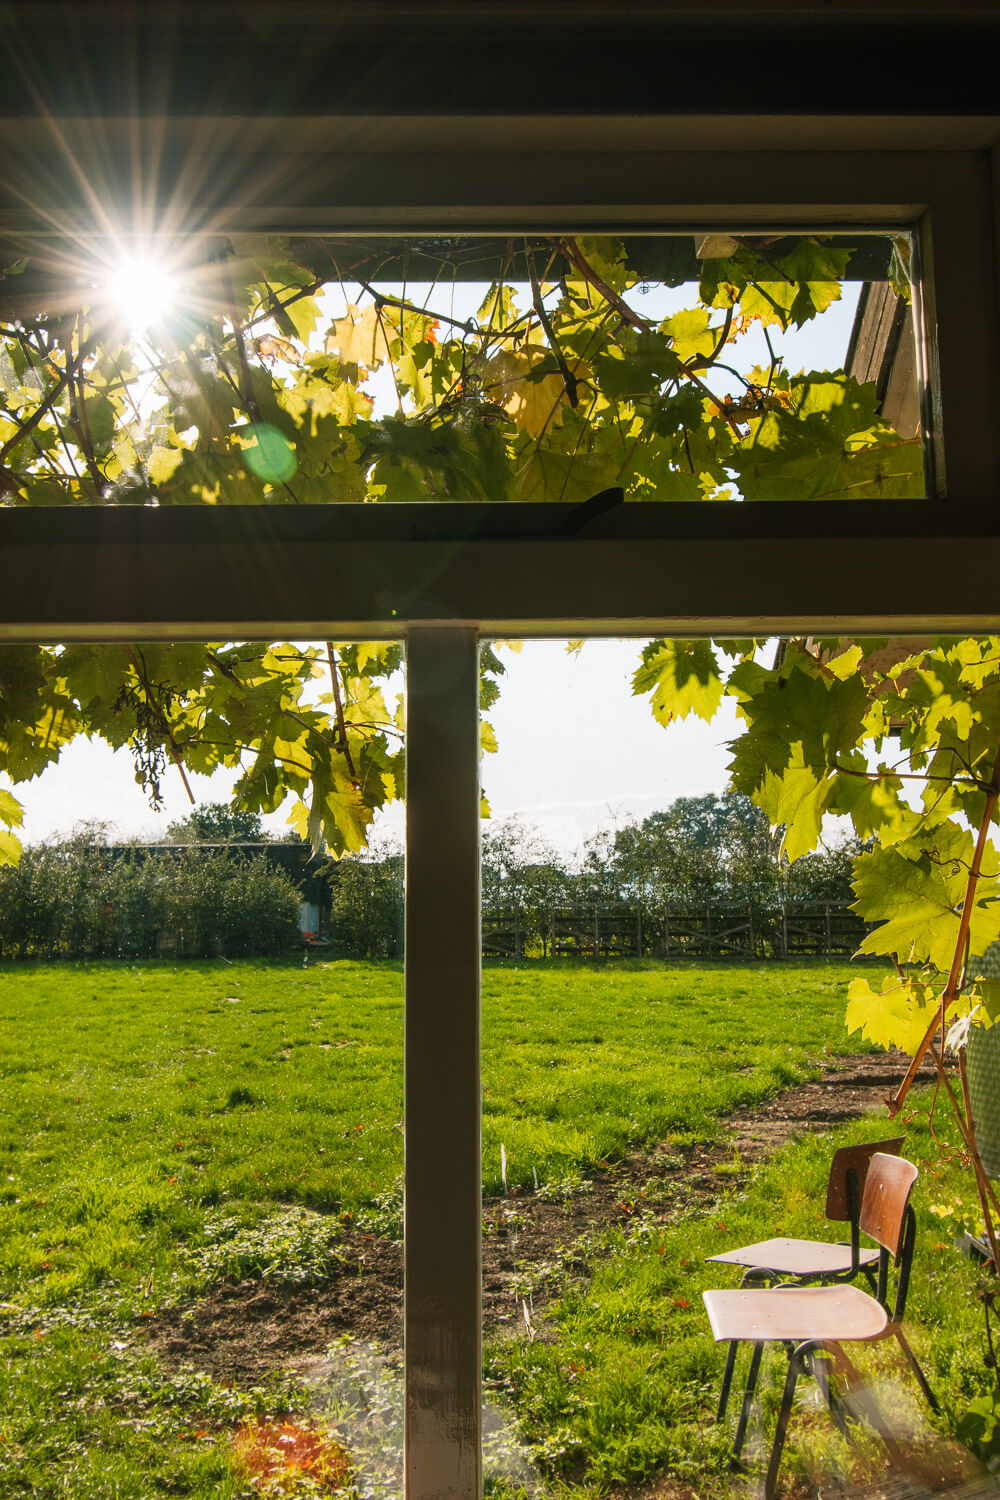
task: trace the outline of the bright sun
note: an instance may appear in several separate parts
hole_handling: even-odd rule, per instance
[[[141,332],[161,321],[169,311],[176,294],[176,283],[161,263],[149,258],[134,257],[121,260],[107,282],[109,294],[122,316],[134,331]]]

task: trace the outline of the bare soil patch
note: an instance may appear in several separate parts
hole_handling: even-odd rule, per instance
[[[651,1196],[665,1210],[689,1211],[693,1203],[710,1202],[741,1179],[733,1161],[749,1169],[795,1135],[823,1129],[877,1109],[900,1081],[907,1063],[904,1057],[880,1053],[831,1060],[818,1080],[786,1090],[769,1101],[726,1119],[720,1143],[686,1148],[664,1145],[632,1155],[592,1175],[592,1188],[555,1202],[531,1193],[484,1201],[483,1280],[484,1331],[523,1329],[525,1276],[559,1257],[573,1269],[573,1246],[580,1246],[575,1268],[586,1275],[584,1248],[587,1238],[610,1226],[627,1223]],[[269,1375],[306,1369],[339,1334],[392,1349],[402,1346],[403,1249],[400,1243],[349,1230],[340,1242],[341,1258],[331,1263],[328,1280],[320,1287],[292,1287],[254,1280],[220,1282],[192,1303],[165,1309],[142,1321],[145,1335],[167,1365],[189,1364],[239,1386],[259,1384]],[[534,1315],[545,1306],[545,1285],[532,1273]]]

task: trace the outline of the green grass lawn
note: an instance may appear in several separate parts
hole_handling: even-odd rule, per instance
[[[214,1433],[248,1413],[278,1411],[301,1398],[287,1382],[249,1392],[223,1388],[202,1376],[165,1371],[135,1345],[129,1326],[143,1309],[189,1297],[224,1272],[305,1280],[318,1275],[345,1216],[364,1216],[375,1231],[398,1224],[398,1182],[402,1167],[402,975],[398,966],[341,961],[303,968],[248,963],[23,965],[0,969],[0,1295],[8,1327],[0,1376],[0,1495],[233,1496],[244,1493],[221,1440],[187,1441],[187,1429],[201,1421]],[[852,1049],[842,1024],[847,965],[660,966],[650,963],[579,965],[557,962],[488,967],[483,997],[484,1173],[487,1191],[498,1190],[502,1146],[509,1185],[565,1181],[641,1142],[712,1139],[719,1116],[812,1074],[826,1053]],[[723,1222],[745,1240],[816,1219],[811,1194],[824,1177],[833,1138],[796,1147],[740,1194],[692,1222],[648,1203],[627,1234],[616,1231],[595,1242],[588,1290],[568,1280],[552,1313],[555,1341],[493,1348],[488,1367],[547,1471],[606,1486],[637,1481],[662,1469],[720,1484],[721,1439],[708,1422],[720,1358],[708,1339],[699,1294]],[[946,1274],[926,1268],[932,1373],[960,1402],[975,1386],[976,1326],[966,1313],[968,1269],[950,1257]],[[915,1121],[907,1140],[944,1176],[934,1186],[946,1208],[959,1192],[927,1132]],[[950,1221],[930,1214],[925,1198],[922,1213],[942,1243]]]

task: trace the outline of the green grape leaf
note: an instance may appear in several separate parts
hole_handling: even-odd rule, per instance
[[[637,332],[629,329],[593,363],[594,376],[603,394],[612,401],[644,394],[658,389],[666,380],[676,378],[681,372],[681,356],[669,337],[662,332]]]
[[[721,701],[723,686],[715,653],[709,641],[656,640],[643,649],[641,663],[633,675],[632,690],[634,695],[649,694],[654,717],[665,726],[692,713],[708,722],[712,719]]]
[[[851,908],[865,919],[882,923],[862,943],[859,952],[896,955],[902,963],[928,963],[945,972],[952,963],[975,841],[971,832],[948,822],[886,848],[877,848],[856,863],[854,885],[857,899]],[[1000,903],[997,899],[998,857],[989,849],[978,885],[970,929],[970,952],[980,955],[1000,933]]]
[[[521,501],[562,501],[568,503],[582,502],[617,482],[620,460],[611,452],[589,452],[566,453],[535,447],[517,476],[515,498]]]

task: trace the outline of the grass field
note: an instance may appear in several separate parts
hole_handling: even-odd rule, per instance
[[[15,966],[0,971],[0,1068],[5,1104],[0,1132],[0,1295],[8,1324],[0,1380],[0,1495],[101,1497],[176,1494],[223,1497],[251,1493],[230,1467],[226,1431],[247,1414],[295,1409],[303,1393],[287,1381],[240,1392],[189,1372],[163,1371],[132,1337],[136,1317],[162,1303],[183,1301],[224,1273],[306,1280],[319,1276],[345,1216],[366,1215],[373,1231],[397,1228],[402,1148],[402,974],[396,966],[342,962],[301,967],[248,964]],[[646,963],[578,966],[560,963],[492,966],[484,976],[484,1174],[488,1191],[499,1189],[502,1145],[508,1185],[568,1182],[641,1142],[711,1140],[720,1115],[809,1075],[826,1052],[849,1049],[842,1022],[846,965],[660,967]],[[722,1221],[749,1240],[797,1219],[811,1229],[810,1191],[823,1180],[832,1140],[796,1146],[741,1193],[697,1221],[648,1203],[630,1228],[595,1240],[589,1290],[567,1279],[553,1313],[554,1341],[511,1341],[489,1353],[491,1384],[505,1393],[545,1472],[604,1487],[637,1482],[665,1467],[710,1489],[721,1484],[722,1440],[707,1422],[720,1359],[707,1337],[699,1294]],[[976,1322],[966,1313],[972,1270],[951,1257],[944,1272],[926,1270],[924,1320],[937,1331],[929,1355],[934,1375],[960,1403],[976,1382]],[[942,1214],[923,1214],[942,1245],[960,1189],[917,1120],[907,1144],[933,1162]]]

